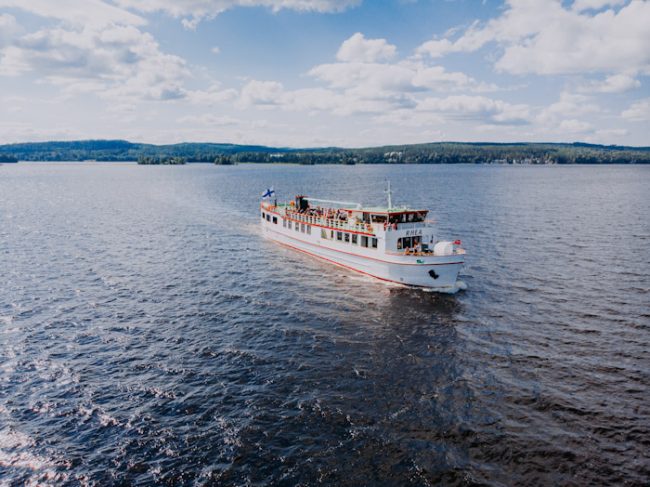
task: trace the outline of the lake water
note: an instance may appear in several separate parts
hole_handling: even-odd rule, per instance
[[[21,164],[0,166],[0,484],[318,485],[514,485],[648,485],[650,473],[650,167],[594,166],[292,166],[272,165],[145,167],[129,164]],[[392,181],[396,202],[431,208],[441,237],[460,238],[468,252],[461,278],[469,288],[452,296],[388,286],[262,240],[258,227],[259,195],[272,184],[282,199],[301,194],[381,204],[386,178]]]

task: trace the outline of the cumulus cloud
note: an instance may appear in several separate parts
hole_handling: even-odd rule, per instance
[[[602,142],[614,140],[618,140],[623,137],[629,134],[629,130],[622,128],[615,128],[611,129],[604,129],[596,130],[594,134],[596,139]]]
[[[578,88],[580,92],[603,93],[622,93],[640,87],[642,83],[634,77],[624,74],[617,74],[615,75],[611,75],[602,81],[593,81],[583,85]]]
[[[619,6],[625,4],[627,0],[575,0],[571,7],[574,11],[595,10],[599,10],[605,7],[614,6]]]
[[[242,107],[255,107],[263,109],[277,108],[288,111],[302,111],[311,113],[322,112],[328,112],[342,116],[364,114],[377,114],[405,107],[412,108],[416,105],[411,99],[399,93],[385,94],[381,96],[365,96],[349,91],[339,91],[326,88],[307,88],[288,90],[280,83],[275,81],[267,81],[251,80],[242,88],[239,102]]]
[[[0,8],[12,8],[21,9],[42,17],[57,19],[68,24],[99,27],[114,24],[144,25],[146,21],[141,17],[125,10],[109,4],[100,0],[58,0],[54,1],[48,0],[0,0]]]
[[[366,39],[362,33],[356,33],[341,44],[337,56],[337,60],[347,62],[358,62],[373,63],[391,59],[396,55],[396,46],[390,44],[384,39]]]
[[[283,85],[275,81],[267,81],[251,80],[241,89],[241,101],[244,106],[271,107],[283,104],[285,94]]]
[[[62,20],[58,25],[24,33],[14,33],[11,38],[2,41],[5,47],[0,51],[0,74],[7,76],[14,76],[30,73],[38,73],[39,78],[61,86],[67,94],[94,92],[104,97],[126,100],[170,100],[185,97],[182,82],[190,74],[185,62],[181,57],[162,52],[158,43],[151,34],[140,31],[141,18],[117,8],[95,0],[84,2],[64,0],[55,4],[42,0],[23,2],[0,0],[0,5],[20,8],[37,15]],[[4,15],[2,23],[9,22]]]
[[[359,4],[361,0],[115,0],[118,5],[143,12],[162,11],[181,19],[184,26],[191,29],[195,28],[201,20],[213,18],[230,9],[237,7],[266,7],[275,12],[285,9],[300,11],[329,12],[338,12]]]
[[[418,94],[430,92],[455,92],[462,91],[479,92],[494,91],[498,88],[492,84],[480,82],[461,72],[447,71],[443,66],[427,64],[421,60],[394,60],[396,48],[384,39],[368,39],[358,32],[342,43],[336,56],[339,62],[316,65],[308,73],[311,77],[326,84],[328,89],[339,96],[335,98],[347,104],[346,113],[354,107],[364,112],[386,109],[398,109],[415,106]],[[331,95],[327,100],[333,100]]]
[[[560,131],[566,133],[578,134],[579,133],[585,133],[589,132],[593,130],[593,125],[587,122],[582,121],[574,119],[570,119],[568,120],[564,120],[560,123],[559,128]]]
[[[187,99],[194,104],[205,106],[209,106],[236,99],[239,95],[238,91],[232,88],[226,89],[222,88],[219,83],[214,83],[206,89],[196,90],[190,90],[186,92]]]
[[[530,118],[529,108],[523,104],[515,105],[481,96],[454,95],[446,97],[422,99],[433,92],[483,92],[497,90],[495,85],[480,82],[461,72],[451,72],[438,65],[430,65],[418,59],[393,60],[397,49],[384,39],[368,39],[359,32],[343,42],[337,53],[338,62],[317,65],[307,73],[317,81],[324,83],[325,87],[291,90],[286,90],[280,82],[251,80],[241,89],[240,102],[245,107],[254,106],[267,109],[275,107],[287,110],[297,110],[311,112],[324,111],[339,115],[373,114],[376,121],[387,122],[391,119],[402,125],[407,125],[405,112],[421,120],[437,120],[447,118],[486,120],[492,123],[509,124],[527,123]]]
[[[452,52],[473,52],[492,42],[502,45],[503,51],[495,64],[497,70],[517,74],[534,73],[548,75],[570,73],[599,72],[628,73],[646,72],[650,71],[650,28],[650,1],[632,1],[617,10],[611,8],[595,13],[584,12],[583,9],[623,4],[625,2],[583,1],[578,3],[578,8],[564,8],[559,0],[538,1],[507,0],[508,7],[501,16],[482,25],[475,23],[458,38],[454,40],[447,38],[434,39],[421,45],[417,51],[420,55],[439,57]]]
[[[21,29],[15,18],[11,15],[7,14],[0,14],[0,49],[10,44],[14,38]]]
[[[556,126],[564,120],[572,119],[578,116],[592,115],[600,112],[601,108],[593,102],[591,98],[585,95],[567,92],[563,92],[557,102],[553,103],[546,107],[538,114],[537,119],[538,123],[545,127],[551,127]]]
[[[626,119],[631,121],[640,122],[645,122],[650,121],[650,98],[646,98],[635,102],[629,108],[622,112],[621,116]]]
[[[523,104],[511,104],[500,100],[496,100],[483,96],[454,95],[443,98],[437,97],[424,98],[417,106],[418,111],[428,111],[443,114],[447,117],[457,119],[470,119],[503,124],[517,124],[528,123],[530,115],[528,106]]]

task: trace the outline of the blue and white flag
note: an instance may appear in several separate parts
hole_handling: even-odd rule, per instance
[[[268,189],[263,193],[262,198],[264,199],[269,198],[275,194],[273,187],[272,187]]]

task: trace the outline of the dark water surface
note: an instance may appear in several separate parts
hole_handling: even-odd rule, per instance
[[[188,165],[181,167],[146,167],[124,164],[22,164],[0,166],[0,484],[177,485],[470,485],[648,485],[650,471],[650,167],[338,166],[333,167]],[[379,204],[385,179],[391,178],[396,201],[431,208],[442,237],[461,238],[469,254],[461,276],[469,290],[450,296],[387,286],[293,252],[260,238],[256,210],[261,192],[273,183],[282,197],[299,193]]]

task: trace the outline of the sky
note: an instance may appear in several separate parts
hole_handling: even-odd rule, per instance
[[[447,141],[487,141],[574,142],[650,146],[650,0],[24,0],[0,0],[0,143],[54,140],[117,139],[160,144],[186,141],[255,144],[288,147],[355,147]]]

